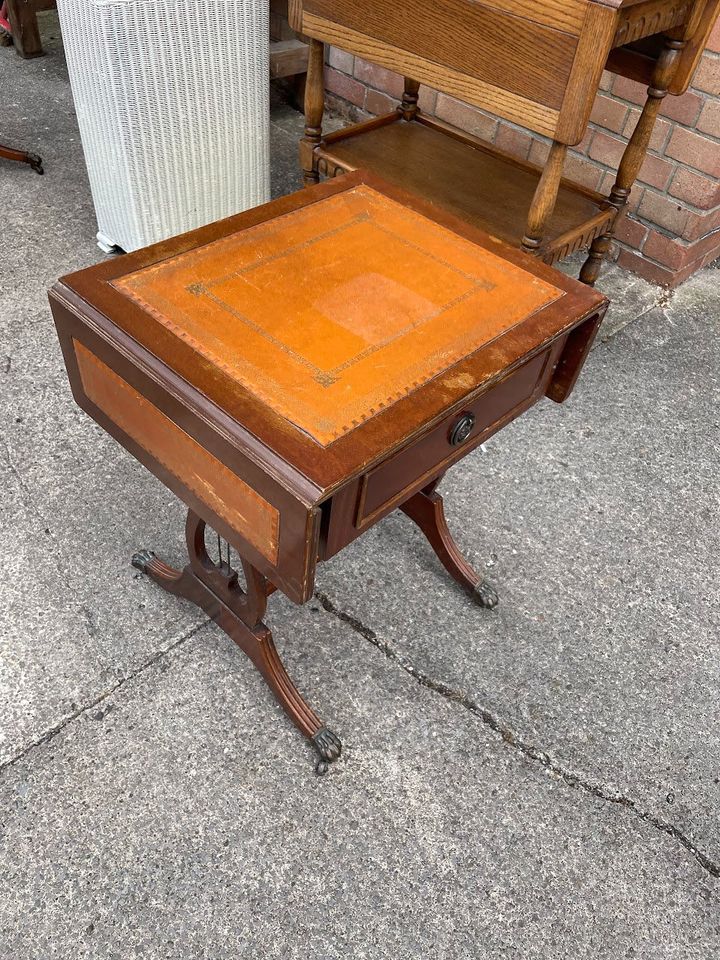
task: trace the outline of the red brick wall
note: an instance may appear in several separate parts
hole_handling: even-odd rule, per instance
[[[681,97],[667,96],[653,135],[647,157],[629,203],[630,214],[620,227],[613,254],[621,265],[654,282],[674,286],[720,255],[720,21],[714,29],[689,91]],[[617,165],[645,100],[645,88],[631,81],[605,73],[585,139],[569,153],[564,175],[607,195],[614,180]],[[402,92],[403,80],[397,75],[337,49],[329,49],[326,82],[330,101],[354,117],[393,111]],[[547,155],[549,141],[444,94],[421,87],[420,108],[518,156],[542,165]]]

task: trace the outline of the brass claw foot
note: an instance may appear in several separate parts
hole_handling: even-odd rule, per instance
[[[483,579],[476,584],[472,591],[475,601],[481,606],[488,609],[492,609],[497,606],[499,599],[498,595],[494,588],[488,581]]]
[[[315,769],[318,775],[324,775],[328,771],[330,763],[336,760],[340,757],[342,749],[342,743],[335,733],[326,727],[321,727],[310,739],[319,756]]]
[[[21,150],[19,150],[0,144],[0,158],[28,164],[32,170],[39,174],[44,174],[42,161],[41,157],[36,154]]]
[[[40,175],[45,174],[41,157],[33,153],[27,153],[27,161],[33,171]]]

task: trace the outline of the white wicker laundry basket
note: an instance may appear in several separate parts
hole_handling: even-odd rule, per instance
[[[98,226],[98,241],[103,249],[116,246],[129,251],[251,207],[269,199],[269,123],[268,0],[57,0],[58,11]]]

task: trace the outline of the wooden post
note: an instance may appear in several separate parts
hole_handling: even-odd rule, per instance
[[[551,147],[545,166],[535,191],[528,216],[525,234],[522,239],[522,247],[526,252],[535,253],[540,246],[547,221],[553,210],[557,199],[567,148],[566,144],[554,141]]]
[[[405,76],[404,81],[404,89],[401,104],[399,108],[404,120],[409,121],[415,118],[418,110],[419,82]]]
[[[610,202],[620,211],[626,204],[632,187],[638,175],[646,154],[659,110],[675,72],[681,51],[686,44],[683,40],[666,39],[665,46],[659,58],[642,112],[621,160],[615,184],[611,189]]]
[[[322,122],[324,107],[324,43],[312,38],[309,46],[308,63],[305,96],[305,126],[304,137],[300,144],[300,160],[303,171],[305,187],[319,182],[319,174],[314,163],[314,151],[322,138]]]
[[[55,5],[53,4],[36,4],[27,0],[7,0],[8,17],[11,27],[14,45],[17,53],[24,58],[40,57],[43,53],[37,18],[37,9]]]
[[[595,284],[603,261],[609,250],[615,231],[629,199],[630,193],[645,159],[650,140],[660,108],[677,69],[681,52],[687,41],[666,37],[665,45],[655,68],[642,112],[622,157],[615,182],[611,190],[608,202],[617,210],[607,232],[598,237],[591,246],[588,258],[581,269],[580,280],[591,286]]]

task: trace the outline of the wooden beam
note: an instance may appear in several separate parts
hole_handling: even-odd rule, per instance
[[[297,38],[270,42],[270,76],[274,79],[297,75],[307,72],[308,58],[308,46]]]

